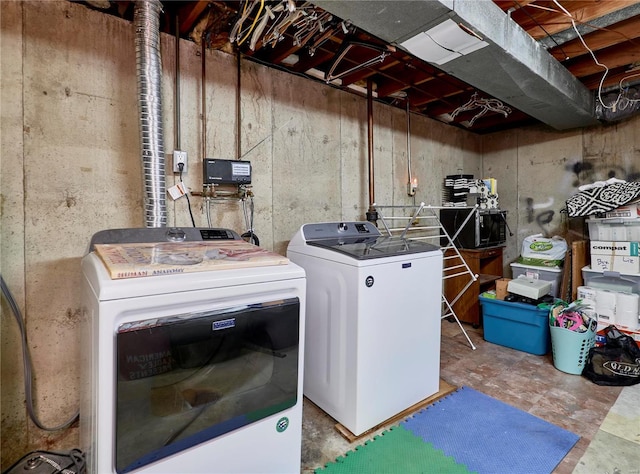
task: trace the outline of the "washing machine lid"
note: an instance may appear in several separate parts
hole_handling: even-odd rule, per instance
[[[358,260],[365,260],[403,255],[407,255],[434,251],[439,249],[439,247],[425,242],[402,238],[395,236],[390,237],[386,236],[372,237],[338,238],[311,241],[307,241],[307,245],[326,249],[344,254]]]

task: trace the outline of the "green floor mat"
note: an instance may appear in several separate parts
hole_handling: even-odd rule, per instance
[[[447,456],[401,426],[396,426],[358,447],[354,451],[350,451],[343,457],[338,457],[335,462],[327,464],[325,468],[316,469],[315,474],[370,474],[374,473],[395,474],[442,473],[455,473],[466,474],[471,472],[463,465],[456,463],[452,457]]]

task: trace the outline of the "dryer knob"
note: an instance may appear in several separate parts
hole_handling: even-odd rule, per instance
[[[166,234],[167,238],[168,241],[177,242],[182,242],[186,240],[186,234],[182,229],[176,228],[169,228]]]
[[[342,222],[338,224],[338,231],[340,232],[344,232],[346,231],[348,227],[346,223]]]

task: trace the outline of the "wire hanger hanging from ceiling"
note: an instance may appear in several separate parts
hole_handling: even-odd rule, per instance
[[[450,114],[452,119],[462,112],[478,109],[482,109],[469,121],[469,127],[473,126],[474,122],[488,112],[494,112],[502,114],[506,118],[512,111],[510,107],[504,105],[503,101],[493,98],[479,98],[478,93],[474,91],[474,93],[469,101],[463,105],[457,108]]]
[[[388,45],[380,45],[354,41],[345,42],[345,43],[340,53],[337,54],[330,68],[325,74],[325,81],[327,83],[359,70],[378,63],[382,63],[386,57],[396,51],[395,47]],[[378,55],[337,74],[334,73],[337,67],[344,59],[350,50],[356,47],[362,47],[379,53]]]

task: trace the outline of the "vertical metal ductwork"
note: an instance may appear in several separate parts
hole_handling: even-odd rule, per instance
[[[143,180],[145,225],[149,227],[165,227],[167,219],[164,147],[163,143],[161,74],[162,70],[160,51],[160,38],[159,23],[162,6],[159,0],[139,0],[135,2],[134,21],[136,32],[136,51],[138,106],[140,117],[139,123]]]

